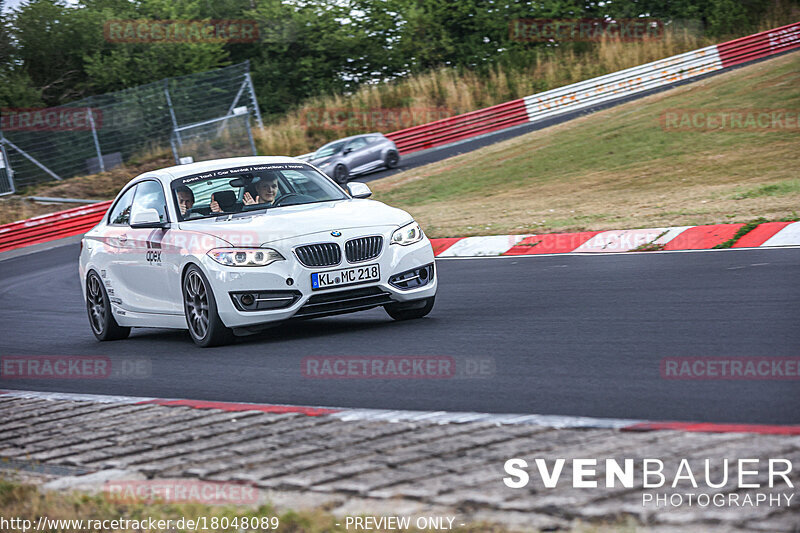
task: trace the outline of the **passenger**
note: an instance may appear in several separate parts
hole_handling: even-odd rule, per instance
[[[271,172],[259,178],[254,184],[256,195],[255,200],[249,192],[245,192],[243,199],[244,205],[253,205],[260,204],[273,205],[277,195],[278,189],[278,176]]]
[[[216,213],[228,213],[238,211],[238,208],[236,200],[236,193],[232,190],[226,190],[222,191],[217,191],[211,195],[210,208],[211,212]]]
[[[180,210],[181,216],[186,217],[187,213],[193,206],[195,201],[193,192],[188,186],[180,185],[175,190]]]
[[[210,207],[210,211],[213,213],[219,213],[223,212],[219,204],[215,199],[213,193],[211,197]]]

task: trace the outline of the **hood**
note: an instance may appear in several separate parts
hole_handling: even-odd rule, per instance
[[[319,166],[328,162],[332,160],[337,155],[335,154],[329,156],[318,158],[312,158],[308,160],[308,162],[314,165]]]
[[[364,227],[390,226],[398,227],[411,221],[412,217],[404,211],[373,200],[359,199],[337,201],[275,208],[248,216],[227,220],[222,217],[180,222],[179,226],[181,230],[201,232],[224,240],[233,245],[256,246],[316,233]]]

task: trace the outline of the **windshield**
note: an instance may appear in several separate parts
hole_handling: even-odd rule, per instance
[[[347,195],[335,184],[308,165],[292,163],[278,163],[228,168],[191,175],[173,180],[171,185],[173,196],[181,221],[254,211],[285,206],[348,199]]]
[[[323,146],[315,152],[314,157],[315,159],[330,156],[339,152],[342,150],[345,144],[345,141],[337,141]]]

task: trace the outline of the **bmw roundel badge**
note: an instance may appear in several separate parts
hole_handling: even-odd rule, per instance
[[[331,235],[335,237],[339,237],[343,234],[339,231],[333,231],[332,230]]]

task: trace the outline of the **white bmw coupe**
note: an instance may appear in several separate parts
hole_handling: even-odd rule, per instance
[[[80,274],[92,332],[100,341],[127,338],[132,327],[188,329],[194,342],[203,347],[229,343],[234,336],[257,332],[270,323],[295,318],[311,318],[363,310],[381,306],[397,321],[427,316],[434,304],[437,282],[432,246],[417,223],[406,212],[366,198],[372,194],[366,184],[353,182],[345,190],[310,164],[288,157],[249,157],[224,159],[167,168],[139,175],[124,187],[101,222],[86,234],[81,243]]]

